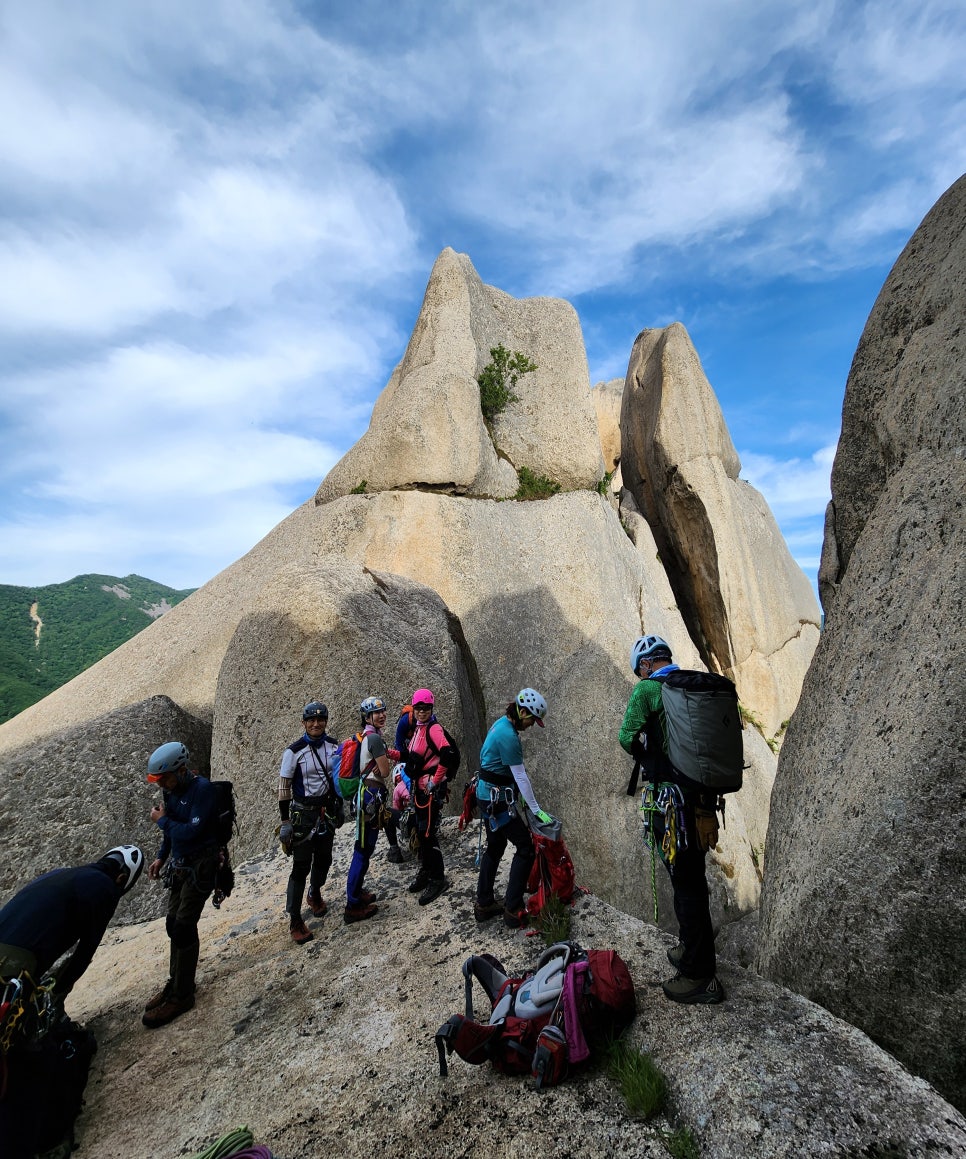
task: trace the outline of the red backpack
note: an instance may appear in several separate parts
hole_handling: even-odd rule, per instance
[[[556,896],[565,904],[570,904],[576,890],[575,868],[567,847],[562,838],[550,838],[532,830],[532,837],[536,854],[526,890],[531,896],[527,899],[526,906],[527,912],[534,916],[539,915],[551,897]]]
[[[533,970],[520,977],[509,977],[501,962],[490,954],[474,955],[463,964],[467,1013],[453,1016],[435,1034],[441,1077],[448,1074],[446,1055],[455,1052],[466,1062],[478,1066],[488,1061],[503,1074],[532,1074],[537,1088],[559,1084],[566,1076],[568,1067],[578,1065],[626,1028],[636,1013],[636,997],[628,969],[614,950],[585,952],[574,943],[559,943],[544,951]],[[476,978],[490,1000],[491,1012],[488,1023],[479,1023],[473,1016],[472,979]]]

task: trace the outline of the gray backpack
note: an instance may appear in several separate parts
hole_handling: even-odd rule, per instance
[[[687,670],[676,670],[660,678],[667,726],[668,754],[671,764],[678,773],[706,789],[718,793],[737,792],[742,787],[743,766],[742,728],[736,689],[731,681],[718,674]]]

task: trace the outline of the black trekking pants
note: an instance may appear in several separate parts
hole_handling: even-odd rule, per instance
[[[441,805],[430,797],[427,805],[421,806],[414,801],[414,808],[419,859],[422,871],[432,880],[440,880],[444,877],[445,869],[438,834],[441,816]]]
[[[334,834],[334,830],[327,826],[324,831],[310,838],[295,843],[292,854],[292,866],[287,889],[286,910],[294,918],[301,916],[302,903],[307,879],[312,895],[320,896],[322,887],[325,884],[332,861]]]
[[[694,823],[694,808],[687,804],[684,809],[687,841],[687,848],[678,847],[673,868],[668,868],[672,884],[674,908],[679,927],[679,938],[685,950],[678,969],[687,978],[704,979],[713,977],[716,972],[714,933],[710,913],[709,893],[706,876],[706,852],[700,849]],[[664,833],[663,818],[659,816],[654,819],[655,839],[660,844]]]
[[[483,906],[493,903],[495,881],[500,862],[509,841],[516,847],[511,864],[505,896],[505,910],[517,914],[523,909],[525,892],[531,869],[535,859],[535,851],[529,828],[518,814],[494,831],[490,825],[488,816],[484,816],[487,841],[481,858],[476,900]]]

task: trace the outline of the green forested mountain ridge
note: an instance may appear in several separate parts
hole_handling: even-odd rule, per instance
[[[177,590],[134,574],[123,578],[88,574],[63,583],[32,588],[0,584],[0,723],[9,719],[117,648],[191,593],[195,589]]]

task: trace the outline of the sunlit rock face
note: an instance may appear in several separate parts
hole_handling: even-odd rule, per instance
[[[564,300],[544,297],[518,299],[482,282],[468,257],[446,248],[436,261],[406,353],[374,406],[369,429],[328,474],[316,494],[320,503],[366,485],[367,492],[419,487],[457,494],[499,498],[515,495],[522,466],[554,481],[565,490],[594,487],[603,472],[582,333],[575,309]],[[491,360],[491,350],[498,347],[525,355],[538,369],[520,377],[514,390],[517,398],[487,427],[481,412],[478,375]]]
[[[819,609],[809,582],[794,560],[762,495],[739,477],[740,463],[716,399],[685,328],[677,322],[664,329],[642,331],[633,346],[623,394],[621,429],[623,482],[650,523],[678,604],[708,666],[734,679],[743,702],[757,713],[766,732],[771,736],[791,714],[818,637]]]

